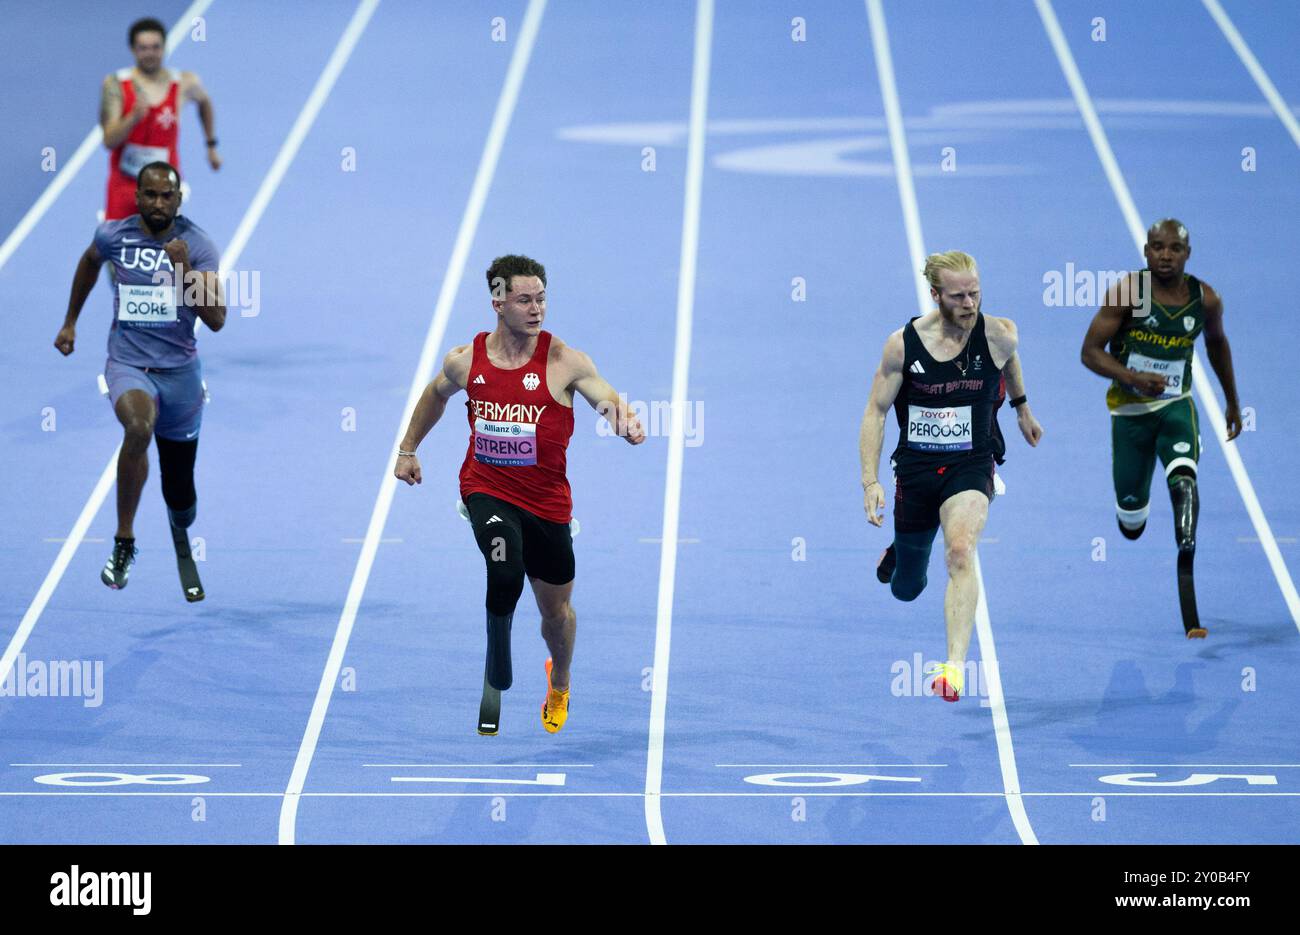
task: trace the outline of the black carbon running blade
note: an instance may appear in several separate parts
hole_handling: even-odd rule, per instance
[[[1194,552],[1180,552],[1177,561],[1179,602],[1185,633],[1188,638],[1204,638],[1207,634],[1206,629],[1201,626],[1198,615],[1194,585],[1193,568]]]
[[[491,686],[485,674],[483,689],[479,712],[478,734],[488,736],[494,736],[498,733],[499,727],[501,700],[501,692]]]
[[[177,561],[179,575],[185,599],[191,603],[203,600],[205,595],[195,562],[192,556],[187,530],[172,526],[171,530]]]

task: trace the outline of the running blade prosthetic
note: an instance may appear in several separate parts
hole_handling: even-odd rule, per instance
[[[191,603],[204,600],[205,595],[195,562],[192,554],[187,530],[169,524],[175,549],[179,575],[185,599]]]

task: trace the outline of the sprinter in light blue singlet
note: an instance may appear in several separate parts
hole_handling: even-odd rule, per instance
[[[66,319],[54,345],[66,356],[74,350],[76,321],[104,263],[112,264],[113,314],[105,372],[111,405],[125,432],[117,466],[118,527],[113,550],[100,577],[112,589],[125,588],[136,553],[133,523],[148,469],[148,449],[151,436],[156,442],[163,490],[185,598],[193,603],[205,596],[190,551],[188,530],[196,516],[197,498],[194,486],[194,466],[204,399],[202,376],[194,334],[196,318],[216,332],[225,324],[225,308],[218,277],[219,253],[205,232],[178,212],[181,201],[178,173],[168,163],[147,164],[138,175],[136,197],[139,214],[101,224],[76,268]]]

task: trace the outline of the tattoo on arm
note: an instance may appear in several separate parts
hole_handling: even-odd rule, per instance
[[[106,79],[102,87],[100,121],[101,127],[105,127],[110,122],[116,119],[121,114],[122,94],[118,82],[110,76]]]

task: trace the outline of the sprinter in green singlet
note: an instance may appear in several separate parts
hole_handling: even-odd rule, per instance
[[[1241,418],[1229,343],[1223,325],[1223,304],[1210,285],[1183,271],[1191,250],[1186,227],[1174,218],[1152,224],[1144,251],[1148,266],[1111,289],[1084,338],[1081,361],[1091,370],[1112,380],[1106,399],[1112,418],[1112,460],[1118,525],[1125,538],[1137,539],[1144,530],[1149,511],[1150,486],[1157,456],[1162,464],[1174,511],[1180,607],[1187,638],[1203,638],[1208,634],[1197,617],[1193,572],[1198,511],[1197,469],[1201,448],[1197,411],[1192,395],[1192,373],[1195,339],[1204,331],[1208,359],[1223,388],[1228,441],[1241,432]]]

